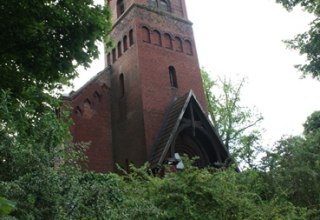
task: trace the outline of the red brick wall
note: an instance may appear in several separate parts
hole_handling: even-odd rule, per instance
[[[116,46],[116,60],[111,63],[111,72],[99,75],[71,97],[71,104],[73,108],[72,117],[75,123],[71,129],[75,142],[84,141],[91,141],[91,145],[87,152],[89,159],[88,165],[89,169],[99,172],[115,171],[115,162],[125,168],[130,161],[139,166],[146,162],[152,146],[159,132],[164,119],[164,115],[174,97],[185,95],[191,88],[206,111],[206,104],[203,91],[199,67],[192,29],[192,24],[188,21],[172,15],[143,7],[135,6],[118,20],[114,17],[114,25],[111,36]],[[156,31],[160,34],[163,43],[165,33],[172,37],[173,45],[176,45],[175,37],[182,39],[184,51],[179,52],[174,48],[170,49],[160,45],[156,45],[154,35]],[[185,4],[183,0],[172,0],[171,5],[175,14],[186,18]],[[176,72],[178,88],[172,88],[170,84],[169,71],[169,66],[173,66]],[[150,43],[142,41],[142,26],[149,28],[152,39]],[[127,6],[133,3],[137,3],[147,5],[148,0],[126,0]],[[128,49],[123,52],[123,39],[126,35],[128,40]],[[116,12],[116,0],[110,0],[111,9]],[[134,44],[129,45],[129,33],[132,29]],[[120,57],[117,49],[118,42],[122,42],[122,52]],[[191,42],[193,54],[190,54],[186,40]],[[123,92],[120,78],[123,73]]]
[[[206,103],[204,95],[203,88],[194,40],[191,24],[185,21],[172,18],[174,17],[163,16],[159,14],[139,9],[139,19],[137,19],[137,39],[139,59],[139,71],[141,79],[141,83],[145,129],[146,133],[146,142],[147,152],[149,153],[162,124],[163,117],[171,102],[175,95],[182,96],[192,89],[206,112],[207,110]],[[192,45],[192,54],[187,54],[187,48],[184,43],[182,52],[176,51],[176,48],[169,49],[162,46],[155,45],[154,42],[148,43],[142,41],[142,26],[148,27],[151,35],[151,40],[155,30],[159,31],[162,35],[162,42],[164,38],[164,33],[168,33],[172,38],[174,46],[174,37],[179,37],[182,41],[189,40]],[[178,89],[171,88],[168,66],[173,66],[176,71]]]
[[[112,136],[111,123],[111,112],[110,105],[111,101],[110,96],[110,86],[107,79],[107,74],[105,73],[99,76],[77,92],[71,96],[71,102],[70,102],[72,109],[71,116],[75,124],[71,128],[71,132],[73,136],[74,142],[86,142],[91,144],[87,151],[88,160],[87,169],[99,172],[107,172],[113,170]]]
[[[134,34],[134,45],[125,52],[112,63],[112,101],[113,143],[115,158],[115,162],[125,167],[127,161],[140,165],[147,161],[147,157],[158,134],[164,118],[164,115],[175,95],[182,96],[191,89],[194,91],[200,102],[206,111],[206,105],[202,85],[191,23],[185,20],[144,8],[145,7],[135,7],[119,20],[114,27],[111,35],[116,45],[123,39],[123,36],[128,35],[129,30],[133,30]],[[160,33],[163,41],[164,33],[169,33],[173,40],[177,35],[182,41],[184,51],[178,52],[175,48],[169,49],[161,45],[157,45],[152,40],[157,38],[153,36],[156,30]],[[177,74],[178,89],[171,88],[169,76],[169,66],[174,66]],[[151,43],[142,42],[142,26],[148,27],[150,31]],[[120,90],[119,77],[122,72],[124,74],[125,94],[123,98],[119,98]],[[192,43],[192,54],[188,54],[187,48],[185,44],[185,39]]]
[[[172,13],[180,17],[187,19],[187,15],[186,8],[184,0],[170,0],[171,5],[171,9]],[[129,8],[133,5],[131,4],[138,4],[148,6],[149,2],[149,0],[125,0],[125,10]],[[110,2],[109,4],[112,11],[113,16],[112,21],[113,25],[118,19],[117,14],[117,0],[110,0]],[[105,0],[106,4],[108,1],[109,0]]]

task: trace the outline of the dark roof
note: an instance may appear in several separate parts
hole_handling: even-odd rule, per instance
[[[179,128],[179,126],[188,106],[192,100],[195,104],[199,110],[201,117],[207,125],[207,129],[209,129],[214,138],[225,155],[229,155],[220,138],[215,129],[207,117],[200,104],[197,100],[192,90],[190,90],[187,94],[174,100],[169,109],[165,117],[163,125],[158,137],[153,147],[153,150],[149,161],[152,168],[161,167],[167,155],[171,145],[174,139]]]

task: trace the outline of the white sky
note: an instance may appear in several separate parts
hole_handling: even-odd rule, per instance
[[[193,23],[196,44],[200,65],[210,72],[212,77],[225,75],[229,78],[236,80],[244,76],[248,78],[247,83],[243,90],[242,99],[246,106],[255,106],[264,118],[262,125],[265,129],[264,140],[270,144],[285,134],[299,134],[303,131],[302,124],[313,111],[320,110],[320,82],[313,79],[300,79],[301,73],[296,71],[293,65],[303,63],[304,59],[296,51],[288,50],[282,40],[294,38],[293,36],[306,30],[308,25],[312,19],[312,16],[297,9],[289,13],[280,5],[275,3],[275,0],[186,0],[189,18]],[[80,70],[80,78],[75,81],[76,89],[104,67],[103,55],[100,59],[94,62],[91,69],[86,71]],[[104,0],[96,0],[100,3]]]

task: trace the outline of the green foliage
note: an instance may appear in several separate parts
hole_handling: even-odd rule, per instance
[[[275,148],[273,152],[268,152],[266,157],[263,160],[263,168],[266,174],[266,182],[270,183],[270,189],[275,193],[284,193],[291,202],[296,206],[308,208],[314,217],[320,216],[320,193],[320,141],[320,132],[318,124],[319,112],[318,110],[310,115],[304,125],[305,129],[304,136],[298,136],[284,137],[276,143]]]
[[[315,0],[276,0],[276,2],[282,4],[287,10],[291,10],[296,6],[298,5],[305,9],[309,12],[318,14],[319,12],[319,1]]]
[[[259,122],[263,119],[261,115],[257,113],[253,110],[243,106],[241,103],[241,90],[243,87],[245,82],[243,78],[238,84],[233,83],[229,80],[219,78],[215,80],[210,79],[209,75],[206,71],[202,69],[202,76],[205,94],[207,100],[209,113],[214,125],[221,137],[225,145],[238,160],[246,164],[246,166],[253,167],[254,165],[253,161],[258,149],[260,146],[260,139],[261,137],[260,130],[252,128],[258,127]]]
[[[236,173],[233,168],[225,170],[207,169],[200,169],[193,167],[187,158],[183,158],[185,169],[173,172],[167,167],[164,176],[153,175],[147,166],[140,168],[131,167],[131,172],[122,176],[115,174],[99,174],[81,171],[78,161],[82,158],[83,148],[68,144],[68,125],[62,111],[60,118],[56,117],[54,110],[60,103],[47,98],[45,104],[38,103],[41,99],[33,99],[33,102],[18,100],[3,91],[0,106],[2,115],[1,119],[0,142],[1,155],[0,186],[0,195],[16,203],[16,209],[10,214],[18,219],[232,219],[306,219],[309,213],[301,201],[296,205],[290,202],[292,186],[286,185],[286,180],[292,177],[280,172],[262,172],[251,169],[241,173]],[[315,178],[311,186],[318,190],[316,183],[319,179]],[[289,159],[286,165],[290,169],[295,170]],[[309,169],[317,170],[320,165],[316,163]],[[275,168],[286,161],[277,160]],[[308,193],[308,202],[316,197]],[[270,184],[272,181],[278,183],[273,188]],[[288,187],[291,191],[286,192],[282,186]],[[40,105],[42,111],[33,111]],[[293,181],[298,181],[298,177],[293,176]],[[320,143],[316,138],[313,143]],[[247,142],[251,142],[250,137]],[[270,177],[275,177],[277,181]]]
[[[168,166],[162,176],[154,175],[147,166],[140,168],[131,167],[131,172],[122,176],[115,174],[100,174],[82,171],[80,165],[85,158],[84,153],[87,146],[83,144],[70,144],[71,138],[69,132],[69,116],[61,102],[55,97],[53,90],[68,82],[77,74],[75,68],[79,65],[87,66],[97,55],[96,39],[102,41],[111,29],[109,8],[94,5],[92,0],[77,1],[59,0],[53,1],[49,0],[39,1],[15,0],[4,2],[0,6],[1,54],[0,71],[0,219],[7,219],[232,219],[306,219],[320,214],[314,210],[319,210],[319,178],[320,168],[319,149],[320,137],[317,113],[309,118],[305,125],[305,137],[288,138],[281,141],[274,152],[269,152],[264,161],[264,170],[249,169],[241,173],[236,173],[232,167],[226,170],[206,169],[199,169],[193,166],[187,158],[183,158],[185,169],[173,172]],[[211,81],[204,72],[204,82],[211,116],[226,144],[234,149],[234,153],[250,167],[254,166],[253,159],[256,152],[253,147],[259,145],[260,132],[246,132],[259,121],[250,110],[240,105],[240,91],[243,85],[243,80],[237,86],[226,80]],[[211,91],[214,86],[220,86],[222,92],[218,96]]]
[[[94,5],[93,0],[72,1],[64,0],[45,0],[41,1],[19,0],[13,0],[9,1],[2,1],[0,8],[0,53],[1,57],[0,62],[0,71],[1,75],[0,88],[5,90],[9,89],[15,97],[20,97],[24,90],[32,86],[39,88],[52,89],[68,83],[77,75],[76,69],[79,64],[88,67],[92,60],[98,56],[98,49],[96,45],[96,41],[106,40],[106,46],[111,44],[106,38],[111,28],[111,13],[108,7]]]
[[[307,59],[306,64],[295,65],[304,75],[304,76],[309,75],[319,80],[320,78],[320,62],[319,58],[320,54],[320,46],[319,42],[320,36],[320,22],[319,18],[320,14],[320,2],[317,0],[276,0],[276,2],[280,3],[288,10],[292,10],[296,6],[300,6],[304,9],[310,13],[314,14],[316,17],[310,25],[310,29],[306,32],[298,35],[292,40],[287,40],[286,42],[289,48],[297,50],[303,55],[306,55]]]
[[[88,67],[92,60],[98,56],[98,49],[95,42],[104,40],[107,47],[111,45],[107,37],[111,27],[111,13],[107,6],[95,6],[92,0],[77,1],[59,0],[55,1],[49,0],[40,1],[18,0],[1,2],[0,11],[0,52],[1,56],[0,63],[0,167],[0,194],[16,204],[12,215],[20,219],[96,219],[105,214],[107,207],[113,200],[109,204],[100,200],[108,201],[106,194],[100,193],[100,189],[118,190],[114,183],[118,181],[106,175],[102,186],[99,175],[85,173],[81,172],[79,165],[84,158],[85,144],[70,144],[71,138],[69,132],[70,120],[65,108],[54,92],[63,85],[67,84],[77,75],[76,68],[80,65]],[[98,198],[99,204],[89,203]]]
[[[56,109],[63,109],[59,100],[54,98],[49,95],[42,97],[45,93],[36,93],[37,89],[30,88],[23,96],[27,99],[17,99],[8,92],[0,91],[0,98],[0,194],[16,204],[12,215],[18,219],[130,219],[131,214],[140,211],[140,213],[152,212],[150,207],[144,205],[136,200],[126,196],[126,185],[122,177],[114,174],[99,174],[82,171],[79,165],[84,156],[85,144],[69,144],[70,137],[69,132],[68,114],[61,110],[58,118]]]
[[[15,203],[0,196],[0,218],[2,219],[6,217],[7,219],[11,219],[7,216],[15,209]]]
[[[263,176],[260,172],[253,170],[247,171],[243,173],[238,173],[232,168],[226,170],[206,169],[200,169],[192,166],[187,158],[183,158],[185,168],[176,172],[172,172],[170,167],[166,168],[165,175],[161,177],[150,175],[146,167],[138,169],[132,168],[133,172],[127,175],[126,194],[129,198],[141,203],[146,204],[149,210],[137,210],[130,214],[133,219],[237,219],[305,219],[308,214],[308,210],[293,206],[283,195],[272,194],[268,199],[262,197],[263,193],[268,190],[268,186],[264,182]]]
[[[275,151],[273,153],[269,153],[265,160],[267,164],[268,174],[271,182],[277,185],[277,190],[285,192],[292,203],[298,206],[305,207],[312,209],[319,209],[320,199],[320,183],[319,185],[320,177],[320,132],[304,137],[299,137],[299,136],[284,138],[277,143]]]
[[[30,89],[24,93],[24,97],[28,97],[28,101],[14,98],[10,93],[4,91],[0,91],[0,162],[0,180],[6,180],[11,181],[16,179],[23,175],[46,167],[50,167],[54,166],[55,161],[62,157],[62,149],[66,141],[70,137],[68,130],[69,123],[64,122],[69,120],[63,114],[59,119],[54,111],[62,104],[57,100],[43,93],[37,93],[37,89]]]
[[[304,129],[304,134],[307,135],[314,133],[318,131],[320,127],[320,111],[315,111],[309,116],[304,124],[303,123]]]

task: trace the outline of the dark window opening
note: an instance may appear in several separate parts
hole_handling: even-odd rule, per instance
[[[122,47],[121,42],[118,42],[117,48],[118,52],[118,58],[121,57],[122,53]]]
[[[168,11],[170,11],[170,7],[168,1],[164,0],[160,0],[159,4],[159,8],[162,10],[170,12]]]
[[[177,80],[176,75],[176,71],[174,67],[173,66],[169,66],[169,74],[171,87],[178,88]]]
[[[142,35],[143,33],[142,40],[145,42],[150,43],[151,42],[150,37],[150,30],[146,27],[142,27],[142,33],[143,31]]]
[[[165,48],[172,49],[172,39],[170,35],[166,33],[165,35],[164,33],[164,46]]]
[[[125,9],[124,4],[124,0],[118,0],[117,3],[117,16],[118,18],[122,15],[120,14],[123,14]]]
[[[124,36],[123,39],[123,47],[124,53],[128,48],[127,36]]]
[[[133,30],[130,30],[129,33],[129,44],[131,47],[134,43],[133,36]]]
[[[109,52],[107,55],[107,64],[110,65],[111,65],[111,54]]]
[[[116,48],[112,49],[112,62],[114,63],[116,60],[116,49],[114,49]]]
[[[120,91],[120,98],[122,98],[123,97],[125,92],[124,83],[124,75],[122,72],[119,77]]]
[[[155,30],[154,29],[153,36],[153,43],[156,45],[161,46],[161,35],[159,31]]]

